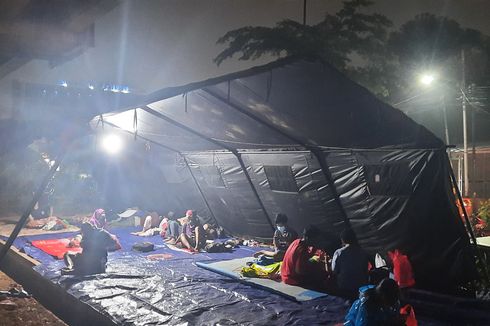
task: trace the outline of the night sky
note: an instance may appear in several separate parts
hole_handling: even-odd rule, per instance
[[[128,85],[134,92],[144,94],[169,86],[179,85],[247,68],[267,62],[272,58],[251,61],[227,60],[219,68],[211,61],[223,48],[214,42],[229,30],[245,26],[271,26],[283,19],[302,20],[303,0],[217,0],[213,1],[193,0],[173,0],[159,1],[139,0],[137,1],[126,1],[96,21],[95,28],[95,47],[89,49],[77,58],[53,68],[46,61],[34,60],[0,81],[0,118],[9,117],[14,103],[10,97],[12,81],[16,80],[56,85],[61,80],[66,80],[70,85],[81,86],[89,84],[114,83]],[[413,0],[409,1],[377,0],[370,10],[384,14],[398,26],[418,13],[427,12],[448,16],[457,19],[463,26],[476,28],[490,35],[490,23],[487,14],[490,10],[490,0]],[[308,0],[307,23],[315,23],[322,19],[326,12],[335,13],[341,6],[341,0],[330,1]]]

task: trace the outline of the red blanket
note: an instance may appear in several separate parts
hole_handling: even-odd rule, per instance
[[[63,239],[57,239],[39,240],[35,240],[31,242],[33,246],[41,250],[58,259],[62,259],[66,252],[81,253],[83,248],[79,247],[68,247],[70,240],[65,238]]]

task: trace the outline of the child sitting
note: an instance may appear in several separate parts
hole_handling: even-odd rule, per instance
[[[276,215],[275,223],[276,227],[273,238],[273,243],[274,251],[268,251],[262,250],[255,253],[254,256],[256,258],[263,256],[271,258],[271,263],[275,262],[279,262],[283,260],[284,255],[290,244],[298,238],[297,232],[288,226],[288,217],[284,214],[280,213]]]

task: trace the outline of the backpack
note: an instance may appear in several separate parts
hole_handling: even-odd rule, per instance
[[[210,243],[205,246],[205,251],[209,253],[217,253],[228,252],[232,252],[232,250],[231,246],[228,246],[224,243]]]
[[[132,247],[133,250],[143,252],[149,252],[154,250],[154,244],[150,242],[141,242],[139,243],[135,243]]]

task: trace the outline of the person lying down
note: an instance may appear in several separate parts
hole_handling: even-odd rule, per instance
[[[168,218],[167,217],[163,218],[160,222],[160,217],[157,212],[152,212],[151,214],[146,217],[144,222],[143,229],[137,232],[133,232],[130,234],[145,237],[151,237],[149,236],[159,235],[168,222]]]

